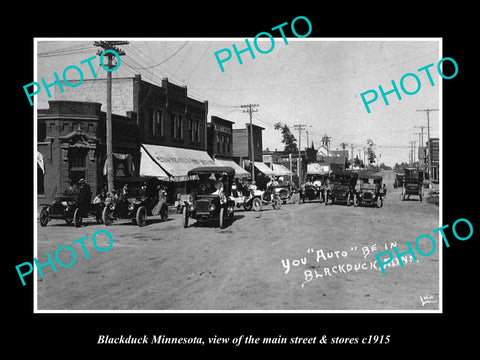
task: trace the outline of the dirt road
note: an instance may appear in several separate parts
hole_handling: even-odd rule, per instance
[[[77,252],[76,262],[69,268],[57,267],[57,273],[53,273],[49,267],[44,267],[45,279],[37,279],[39,310],[413,310],[439,309],[439,249],[437,236],[437,250],[429,257],[417,256],[418,262],[407,262],[403,268],[397,263],[392,267],[387,267],[384,276],[379,269],[374,254],[396,244],[400,252],[407,251],[405,241],[414,242],[419,235],[432,233],[439,225],[439,207],[424,201],[400,201],[397,190],[393,189],[393,172],[383,172],[388,191],[383,208],[372,208],[337,205],[326,206],[322,203],[286,204],[279,211],[267,206],[262,212],[237,210],[233,224],[222,230],[209,226],[195,226],[194,222],[186,229],[182,228],[181,215],[171,215],[167,222],[150,219],[146,227],[140,228],[127,221],[118,221],[108,227],[95,224],[93,219],[83,221],[85,225],[77,229],[56,219],[43,228],[38,225],[38,259],[41,264],[46,260],[45,252],[52,254],[62,245],[71,245]],[[112,248],[105,252],[96,251],[90,239],[96,231],[105,228],[112,234],[114,241]],[[87,260],[79,244],[72,245],[72,241],[86,236],[90,237],[84,242],[91,257]],[[59,258],[67,265],[72,259],[67,251],[62,251]],[[100,234],[97,238],[100,247],[108,246],[108,238]],[[427,241],[420,244],[426,253],[433,247]]]

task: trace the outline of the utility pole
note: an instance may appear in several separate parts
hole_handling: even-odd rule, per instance
[[[302,180],[301,161],[301,134],[302,130],[305,130],[307,125],[303,124],[294,124],[294,129],[298,130],[299,132],[298,154],[297,169],[297,174],[299,177],[299,185],[302,184]]]
[[[424,143],[423,138],[424,132],[424,128],[426,128],[426,126],[414,126],[414,128],[418,128],[420,129],[420,133],[414,133],[417,134],[420,136],[419,143],[421,145],[419,145],[422,150],[423,154],[422,158],[423,160],[422,169],[424,170],[426,169],[425,154]]]
[[[342,151],[343,159],[343,171],[345,171],[346,167],[346,166],[345,162],[346,164],[345,148],[346,148],[348,144],[344,142],[343,141],[340,145],[342,146],[343,153]],[[348,149],[347,152],[348,154]]]
[[[114,189],[113,162],[113,154],[112,131],[112,78],[111,71],[107,71],[107,93],[106,126],[106,140],[107,156],[106,160],[107,166],[107,182],[108,192],[113,193]],[[103,51],[99,50],[96,55],[101,56],[104,51],[108,50],[113,50],[120,56],[125,55],[125,52],[121,49],[117,48],[116,45],[125,45],[130,44],[126,41],[95,41],[93,45],[103,48]],[[114,68],[112,59],[116,56],[111,52],[103,55],[107,57],[107,68],[110,69]]]
[[[430,130],[429,119],[429,113],[435,111],[440,111],[437,109],[426,109],[418,110],[418,109],[415,111],[420,112],[426,112],[427,116],[427,134],[429,146],[428,153],[428,163],[429,183],[429,188],[432,188],[432,182],[431,171],[432,173],[431,160],[432,160],[430,148],[431,148]]]
[[[254,147],[253,132],[252,115],[254,112],[258,112],[258,109],[254,109],[254,108],[259,106],[259,104],[247,104],[245,105],[241,105],[242,108],[246,108],[248,110],[243,110],[244,113],[249,113],[250,123],[250,142],[251,160],[251,174],[252,182],[255,181],[254,172]]]

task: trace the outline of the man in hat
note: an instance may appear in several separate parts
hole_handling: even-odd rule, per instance
[[[86,182],[84,178],[81,178],[78,183],[79,191],[79,205],[82,209],[86,209],[90,204],[92,195],[90,187]]]

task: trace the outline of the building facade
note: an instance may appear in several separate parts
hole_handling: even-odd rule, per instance
[[[189,97],[186,86],[180,86],[169,82],[168,78],[162,79],[161,86],[143,80],[139,74],[132,77],[112,79],[112,113],[123,115],[129,113],[134,113],[138,129],[138,139],[141,143],[183,148],[206,151],[206,136],[208,105],[207,101],[202,102]],[[106,79],[85,79],[79,88],[70,88],[64,85],[64,92],[57,91],[57,87],[52,89],[54,100],[69,100],[100,103],[106,109]]]
[[[253,137],[253,158],[255,162],[263,162],[263,151],[262,132],[265,128],[255,125],[250,126],[247,122],[245,129],[233,129],[233,139],[233,151],[232,155],[235,160],[238,164],[242,166],[245,161],[250,161],[252,152],[251,139],[250,131],[252,131]]]
[[[179,192],[185,192],[188,168],[200,162],[214,163],[206,154],[207,144],[207,123],[208,103],[188,97],[186,86],[179,86],[169,82],[166,78],[162,80],[161,86],[144,81],[137,75],[130,78],[114,78],[112,82],[112,130],[114,161],[114,176],[139,176],[142,169],[142,153],[161,168],[163,160],[173,172],[167,174],[170,201]],[[106,106],[106,80],[102,79],[87,80],[78,88],[64,87],[64,93],[56,91],[53,101],[49,101],[49,109],[38,109],[38,184],[39,196],[50,201],[57,192],[59,194],[67,189],[70,183],[84,177],[94,192],[104,186],[105,164],[105,122],[106,114],[102,111]],[[160,162],[158,154],[169,153],[169,159],[163,157]],[[147,146],[150,152],[146,154]]]
[[[209,155],[213,158],[218,159],[232,159],[233,155],[233,126],[234,122],[221,118],[217,116],[211,116],[211,121],[207,125],[207,151]]]
[[[105,172],[106,150],[106,113],[101,110],[101,103],[70,101],[50,101],[48,109],[39,110],[37,116],[37,159],[37,182],[38,196],[50,202],[56,194],[61,194],[73,184],[82,178],[89,184],[93,193],[99,191],[106,182]],[[138,128],[134,114],[130,112],[127,116],[112,115],[112,130],[114,161],[114,177],[121,177],[133,176],[138,165],[134,163],[134,159],[138,159]]]

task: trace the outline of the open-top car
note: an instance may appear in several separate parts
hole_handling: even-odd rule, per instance
[[[103,203],[93,204],[89,202],[84,204],[80,200],[80,196],[76,194],[63,194],[65,195],[56,196],[51,204],[46,204],[43,206],[39,216],[40,224],[43,227],[47,226],[48,222],[52,219],[60,219],[65,220],[67,224],[73,224],[77,227],[81,226],[84,218],[91,216],[95,218],[97,223],[102,223],[102,215]]]
[[[277,185],[272,187],[271,191],[277,195],[281,200],[284,205],[291,197],[291,190],[289,189],[289,185]]]
[[[189,177],[197,176],[198,178],[191,193],[190,199],[184,203],[183,210],[183,226],[188,228],[189,219],[191,218],[203,223],[211,221],[217,222],[220,228],[233,221],[235,202],[231,197],[231,189],[235,170],[227,166],[203,166],[192,169],[188,173]]]
[[[145,226],[147,221],[147,216],[152,216],[155,208],[158,204],[160,199],[159,192],[159,182],[152,178],[140,177],[133,177],[122,180],[123,186],[117,196],[109,197],[105,200],[105,206],[102,213],[102,218],[105,225],[111,225],[115,219],[130,219],[135,224],[141,227]],[[164,200],[162,205],[160,205],[159,213],[161,220],[166,221],[168,217],[168,206]]]
[[[419,196],[419,200],[422,201],[423,193],[423,186],[424,174],[423,170],[416,168],[405,168],[405,174],[404,181],[401,195],[400,196],[402,201],[410,198],[410,195],[414,195]]]
[[[304,203],[306,200],[311,201],[316,199],[320,199],[320,202],[325,200],[325,190],[327,182],[328,176],[327,174],[321,175],[311,175],[307,182],[301,186],[300,191],[300,197]]]
[[[358,173],[350,171],[335,171],[330,174],[329,179],[329,184],[325,188],[325,205],[328,205],[329,203],[344,202],[348,206],[350,206],[354,198],[355,191],[355,187],[358,177]]]
[[[385,195],[384,189],[382,186],[383,178],[379,175],[360,175],[358,181],[358,187],[355,193],[354,200],[354,206],[360,206],[364,205],[371,206],[376,206],[379,208],[383,206],[383,199]]]

